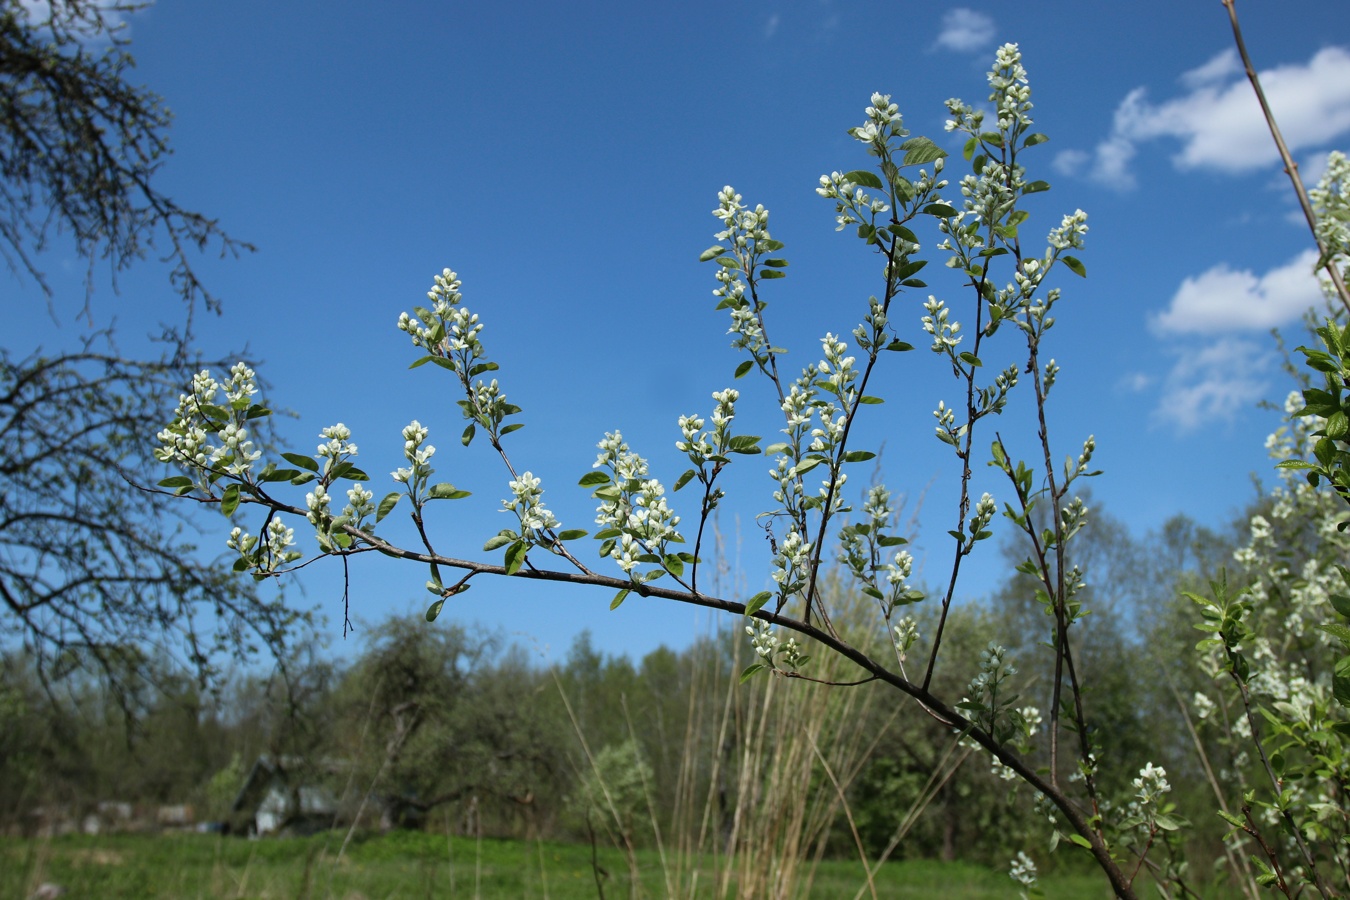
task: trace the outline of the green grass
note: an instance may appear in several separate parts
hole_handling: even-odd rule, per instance
[[[425,833],[402,832],[354,839],[340,863],[336,860],[342,833],[255,841],[194,834],[170,835],[70,836],[52,839],[0,838],[0,897],[24,898],[45,881],[67,887],[66,898],[339,898],[353,900],[381,898],[597,898],[590,847],[570,844],[452,838]],[[1017,897],[1016,885],[1004,874],[971,864],[914,861],[888,863],[876,877],[878,898],[941,898],[947,900]],[[818,867],[810,895],[814,898],[852,898],[866,882],[857,862],[829,861]],[[1051,899],[1109,897],[1102,877],[1089,873],[1049,877],[1042,883]],[[604,886],[607,900],[628,898],[627,866],[618,851],[600,850],[599,863],[609,874]],[[658,898],[666,894],[656,853],[640,853],[644,896]],[[698,896],[714,896],[715,874],[708,871]]]

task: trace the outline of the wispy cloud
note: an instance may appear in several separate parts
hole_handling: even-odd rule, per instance
[[[1294,321],[1304,312],[1321,301],[1322,295],[1313,267],[1317,258],[1316,250],[1308,249],[1284,264],[1259,275],[1248,269],[1233,269],[1223,262],[1196,276],[1184,279],[1166,310],[1152,318],[1151,325],[1161,334],[1215,334],[1268,329]]]
[[[1136,183],[1129,167],[1140,143],[1169,137],[1181,142],[1181,149],[1172,159],[1180,170],[1207,168],[1237,175],[1269,165],[1279,159],[1252,89],[1243,76],[1235,51],[1227,50],[1179,77],[1186,94],[1154,104],[1143,86],[1129,92],[1115,111],[1111,134],[1090,153],[1079,150],[1064,151],[1056,158],[1056,167],[1063,173],[1084,175],[1117,189],[1129,189]],[[1332,45],[1317,52],[1307,62],[1279,66],[1260,73],[1261,83],[1291,151],[1320,147],[1350,131],[1350,50]]]
[[[1154,421],[1188,432],[1210,423],[1231,421],[1265,397],[1269,386],[1266,376],[1273,366],[1274,355],[1261,342],[1242,335],[1292,323],[1311,307],[1321,304],[1324,297],[1312,269],[1318,254],[1310,249],[1263,273],[1218,264],[1196,276],[1184,278],[1165,311],[1150,317],[1150,329],[1167,342],[1166,351],[1176,358],[1162,382]]]
[[[1183,432],[1191,432],[1204,425],[1233,421],[1241,411],[1251,408],[1265,395],[1268,385],[1264,375],[1272,366],[1272,354],[1253,340],[1227,336],[1202,347],[1189,346],[1176,348],[1177,359],[1162,385],[1160,402],[1154,411],[1155,422],[1174,427]]]
[[[781,20],[779,14],[773,12],[769,17],[765,25],[763,34],[765,39],[771,39],[776,33],[779,27]]]
[[[942,18],[942,27],[934,45],[938,48],[945,49],[960,53],[970,53],[979,51],[992,43],[995,35],[995,22],[990,16],[964,7],[957,7],[945,13]]]

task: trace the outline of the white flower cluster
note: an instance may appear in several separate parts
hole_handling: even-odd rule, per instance
[[[729,426],[735,415],[735,404],[740,395],[736,389],[727,388],[712,394],[712,398],[717,402],[711,415],[714,430],[710,433],[702,432],[706,421],[698,416],[679,416],[678,423],[684,439],[676,442],[677,449],[690,455],[691,460],[698,464],[715,455],[725,453],[730,436]]]
[[[889,204],[879,197],[873,197],[865,192],[854,183],[848,180],[843,173],[835,171],[830,174],[820,176],[819,185],[816,189],[817,194],[827,199],[835,200],[837,231],[841,231],[850,225],[866,220],[871,223],[876,215],[883,214],[890,210]]]
[[[226,543],[227,548],[235,550],[244,561],[255,571],[261,574],[276,572],[280,567],[301,558],[303,554],[291,548],[295,545],[294,532],[278,517],[274,517],[266,524],[267,539],[262,552],[258,552],[258,537],[250,535],[239,527],[233,527]]]
[[[920,637],[917,620],[912,617],[906,616],[899,619],[893,627],[893,641],[899,662],[903,664],[909,651]]]
[[[996,503],[990,494],[985,491],[977,503],[974,514],[969,519],[969,533],[973,538],[985,530],[991,521],[997,509]]]
[[[330,507],[331,500],[323,483],[315,484],[314,489],[306,494],[306,502],[308,510],[307,518],[316,528],[319,532],[326,533],[331,530],[332,517]]]
[[[780,596],[784,596],[801,589],[808,579],[808,568],[812,546],[811,542],[804,540],[801,534],[794,527],[789,530],[779,546],[773,561],[772,579],[780,586]]]
[[[743,197],[728,185],[718,193],[718,208],[711,211],[726,227],[715,235],[717,240],[730,242],[732,247],[726,254],[735,265],[720,262],[716,277],[720,285],[712,293],[723,300],[718,308],[730,307],[732,324],[728,332],[737,336],[732,345],[738,349],[746,349],[758,360],[768,348],[759,319],[759,312],[746,296],[747,287],[742,275],[752,272],[760,255],[781,244],[772,241],[767,225],[769,213],[761,204],[751,211],[742,202]]]
[[[921,319],[924,330],[934,338],[931,348],[934,353],[949,353],[963,340],[959,334],[961,327],[959,322],[949,320],[949,311],[944,302],[931,295],[923,306],[927,314]]]
[[[213,469],[222,470],[235,477],[242,478],[246,475],[255,461],[261,457],[261,451],[255,450],[246,427],[236,422],[230,422],[217,434],[221,443],[211,453],[209,464]]]
[[[375,512],[375,506],[373,502],[373,492],[364,488],[358,483],[347,490],[348,502],[340,515],[354,526],[359,528],[364,524],[362,520]]]
[[[1061,225],[1051,230],[1047,238],[1047,244],[1055,250],[1081,249],[1084,245],[1084,235],[1088,232],[1087,215],[1082,209],[1078,209],[1072,214],[1067,214],[1063,217]]]
[[[1027,888],[1032,888],[1037,883],[1037,869],[1033,861],[1024,851],[1019,851],[1016,858],[1012,862],[1009,874],[1012,879]]]
[[[903,125],[898,106],[891,101],[891,96],[875,92],[871,98],[871,105],[865,109],[866,119],[862,125],[849,129],[849,133],[859,142],[869,145],[869,153],[880,156],[891,137],[902,137],[908,134]]]
[[[190,393],[180,395],[173,421],[156,436],[161,445],[153,451],[155,459],[226,474],[245,481],[261,454],[255,447],[245,422],[251,401],[257,392],[255,373],[240,361],[232,367],[229,380],[222,386],[205,369],[194,375]],[[217,443],[212,440],[212,432],[202,426],[209,408],[217,417],[229,417],[216,433]],[[213,403],[223,386],[229,406],[222,410]]]
[[[390,474],[396,482],[411,485],[414,490],[417,486],[425,483],[434,470],[428,463],[435,452],[435,446],[425,443],[429,430],[417,420],[413,420],[409,425],[404,427],[402,433],[404,440],[404,456],[411,465],[397,469]]]
[[[1133,781],[1136,792],[1129,804],[1128,811],[1130,816],[1140,818],[1144,823],[1141,827],[1150,828],[1159,811],[1165,796],[1171,789],[1164,769],[1149,762],[1140,770],[1140,774]]]
[[[1350,161],[1341,151],[1332,151],[1327,158],[1327,167],[1316,188],[1308,192],[1317,221],[1316,232],[1318,237],[1329,252],[1341,257],[1342,264],[1350,253]]]
[[[358,454],[358,448],[356,444],[350,442],[351,432],[342,422],[322,428],[320,436],[326,440],[317,446],[316,454],[319,458],[327,460],[324,466],[323,473],[328,473],[338,464]]]
[[[542,532],[557,527],[560,523],[542,503],[542,494],[541,481],[530,472],[526,471],[508,483],[513,497],[502,500],[504,511],[516,512],[520,523],[520,532],[522,539],[529,543],[537,544],[551,542]]]
[[[791,668],[796,668],[805,662],[800,643],[793,636],[784,641],[780,641],[772,624],[760,619],[752,619],[744,629],[750,638],[753,650],[768,666],[776,668],[779,658]]]
[[[887,581],[893,589],[893,600],[911,589],[907,580],[912,573],[913,557],[908,551],[902,549],[897,551],[886,567],[887,573]]]
[[[996,104],[1000,131],[1011,131],[1015,125],[1025,126],[1032,123],[1029,113],[1032,108],[1026,70],[1022,65],[1019,47],[1014,43],[1007,43],[997,50],[994,68],[988,74],[988,80],[992,89],[989,99]]]
[[[476,316],[460,305],[462,301],[461,282],[457,274],[446,267],[441,274],[434,276],[433,285],[427,296],[432,302],[432,310],[418,308],[414,317],[405,312],[400,314],[397,327],[409,335],[414,346],[422,347],[431,353],[447,354],[454,352],[473,357],[482,355],[482,346],[477,337],[482,328]]]
[[[968,697],[977,699],[994,690],[1003,679],[1017,673],[1017,669],[1010,664],[1005,665],[1004,660],[1007,653],[1006,649],[992,640],[981,654],[979,671],[969,684],[967,691]]]
[[[946,107],[953,118],[946,120],[943,128],[948,132],[961,131],[976,134],[981,133],[984,116],[984,112],[973,107],[957,98],[951,98],[944,102]]]
[[[618,529],[621,533],[609,554],[625,572],[631,572],[641,561],[639,556],[658,553],[664,543],[683,540],[676,527],[681,520],[669,507],[660,480],[647,478],[648,462],[630,449],[619,431],[607,434],[597,446],[600,451],[592,468],[608,468],[613,476],[614,492],[602,496],[595,520],[603,529]],[[721,392],[725,399],[735,403],[731,392]]]
[[[256,381],[256,373],[241,360],[231,368],[229,380],[222,385],[226,395],[227,400],[234,410],[246,410],[258,392]]]
[[[1023,183],[1025,171],[1021,164],[1009,168],[994,160],[987,160],[979,174],[967,174],[958,182],[963,199],[963,221],[968,217],[973,217],[983,225],[1000,223],[1014,209],[1018,196],[1018,190]]]

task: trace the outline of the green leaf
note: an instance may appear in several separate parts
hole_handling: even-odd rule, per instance
[[[764,591],[756,594],[748,600],[746,604],[745,615],[750,616],[759,611],[774,595],[768,591]]]
[[[852,182],[857,185],[879,190],[884,188],[884,184],[876,174],[868,170],[857,170],[846,173],[843,177],[848,181]]]
[[[757,444],[761,437],[748,435],[738,435],[730,438],[727,445],[728,450],[732,452],[744,454],[757,454],[761,451]]]
[[[895,276],[899,279],[904,279],[908,278],[924,268],[929,261],[921,259],[911,261],[900,267]]]
[[[925,137],[915,137],[901,144],[901,149],[906,151],[902,165],[920,165],[947,157],[948,153],[932,141]]]
[[[941,218],[950,218],[957,216],[957,210],[947,204],[939,203],[931,203],[923,208],[921,211],[926,214]]]
[[[452,372],[456,371],[455,363],[452,361],[443,357],[437,356],[430,357],[430,362]]]
[[[610,609],[613,610],[619,607],[630,592],[630,589],[626,588],[620,590],[613,599],[610,604]]]
[[[158,482],[158,486],[168,488],[172,488],[191,487],[193,483],[190,477],[183,475],[179,475],[166,478]]]
[[[886,230],[895,236],[912,244],[920,243],[915,234],[905,226],[897,223],[886,226]]]
[[[1090,849],[1091,845],[1090,841],[1086,838],[1079,834],[1074,833],[1069,835],[1068,836],[1071,842],[1079,846]]]
[[[1324,623],[1317,626],[1318,629],[1335,637],[1348,647],[1350,647],[1350,627],[1340,623]]]
[[[425,618],[427,622],[434,622],[439,615],[445,603],[446,598],[442,597],[431,604],[426,611]]]
[[[690,480],[696,476],[696,470],[690,469],[684,472],[677,480],[674,484],[673,491],[677,492],[687,484]]]
[[[476,427],[474,423],[470,423],[465,429],[461,437],[462,446],[469,446],[476,433]]]
[[[484,551],[491,551],[511,543],[517,540],[517,535],[509,531],[505,531],[489,539],[484,545]]]
[[[744,377],[753,367],[755,363],[751,360],[745,360],[736,367],[734,374],[734,378],[738,379]]]
[[[970,365],[977,367],[981,367],[982,363],[972,352],[964,351],[959,354],[959,359],[960,359]]]
[[[973,136],[967,140],[967,141],[963,148],[963,156],[965,160],[970,161],[978,145],[978,139]]]
[[[1350,421],[1343,410],[1336,410],[1327,420],[1324,429],[1325,435],[1335,440],[1343,440],[1350,429]]]
[[[868,395],[864,395],[859,398],[859,403],[866,405],[877,405],[882,404],[885,402],[883,398]]]
[[[1049,139],[1047,135],[1040,133],[1034,133],[1026,136],[1023,146],[1026,147],[1034,146],[1048,141]]]
[[[1050,190],[1051,186],[1048,182],[1041,180],[1037,180],[1023,185],[1022,190],[1023,195],[1044,192]]]
[[[1081,277],[1086,277],[1086,271],[1084,266],[1080,260],[1072,256],[1065,255],[1060,258],[1070,270]]]
[[[506,574],[511,575],[519,571],[527,555],[528,547],[524,541],[517,540],[508,547],[505,556],[505,562]]]
[[[303,469],[313,472],[318,472],[319,466],[317,462],[311,457],[299,454],[287,452],[283,452],[281,455],[285,460]]]
[[[232,483],[224,490],[220,504],[220,512],[227,517],[233,514],[239,505],[240,487],[237,483]]]
[[[576,540],[587,536],[588,532],[583,529],[570,529],[559,532],[558,537],[560,541],[564,541]]]
[[[809,457],[800,461],[793,467],[796,475],[802,475],[814,468],[825,460],[819,457]]]
[[[273,464],[269,463],[260,476],[258,480],[267,483],[285,481],[290,481],[302,475],[299,470],[291,469],[275,469]],[[314,473],[303,473],[312,478]]]
[[[394,509],[404,493],[400,491],[395,491],[388,494],[381,500],[377,508],[376,515],[376,524],[384,518]]]
[[[776,268],[783,268],[788,266],[789,264],[788,260],[780,258],[768,258],[763,261],[763,265]]]
[[[720,255],[726,252],[726,249],[720,245],[714,245],[701,253],[698,260],[702,262],[710,261],[716,258]]]
[[[524,427],[524,423],[514,423],[501,428],[500,435],[504,436],[520,429]]]
[[[582,477],[578,482],[579,486],[586,487],[597,485],[608,484],[611,480],[609,473],[602,471],[591,471]]]
[[[897,340],[892,340],[884,349],[891,351],[903,352],[913,350],[913,345],[903,341]]]
[[[786,273],[780,270],[764,268],[759,270],[758,275],[759,279],[777,279],[786,277]]]
[[[740,676],[739,683],[744,684],[759,671],[767,667],[762,663],[753,663],[744,670]]]
[[[432,486],[429,490],[428,495],[430,499],[461,499],[470,496],[472,492],[456,489],[451,483],[439,483]]]
[[[846,463],[864,462],[875,458],[876,454],[874,452],[862,450],[846,451],[843,461]]]

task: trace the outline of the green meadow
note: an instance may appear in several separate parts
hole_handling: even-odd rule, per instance
[[[459,838],[407,831],[353,839],[339,857],[343,832],[306,837],[254,840],[198,834],[74,836],[45,839],[0,838],[0,897],[28,897],[45,882],[63,887],[67,898],[380,898],[629,898],[630,882],[622,853],[601,847],[593,867],[590,846],[561,843]],[[909,861],[886,863],[874,879],[876,898],[1015,898],[1018,886],[1004,873],[962,862]],[[859,862],[832,860],[819,863],[806,896],[813,898],[872,897]],[[1100,875],[1089,871],[1077,874],[1049,874],[1041,880],[1049,898],[1109,897]],[[717,862],[709,860],[696,873],[685,870],[681,897],[736,896],[734,885],[719,891]],[[657,851],[638,853],[642,897],[664,897],[670,894]]]

